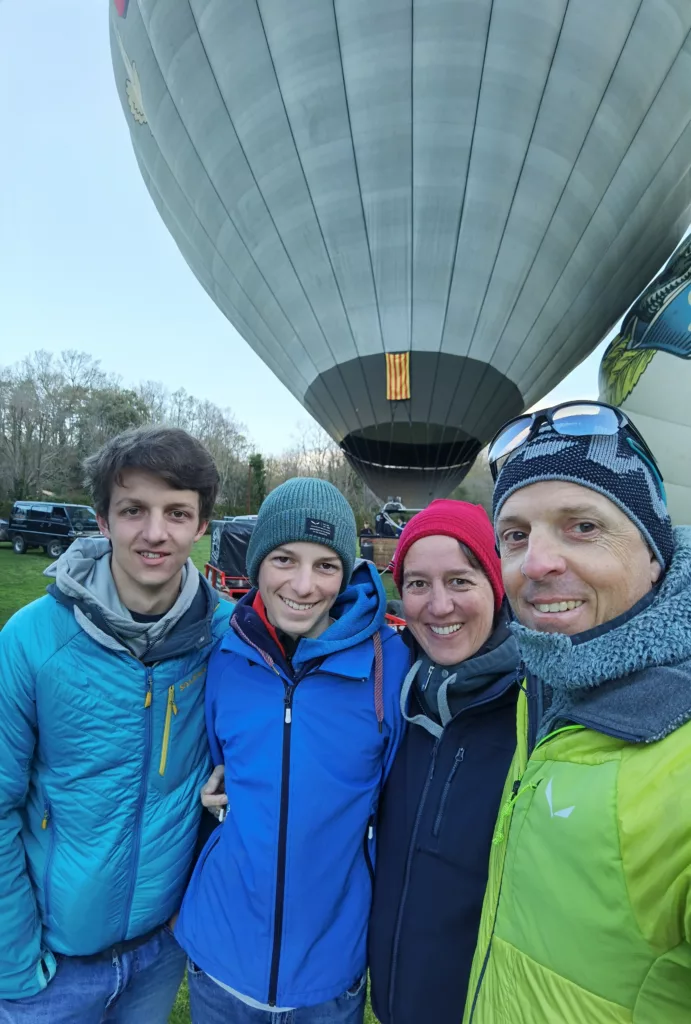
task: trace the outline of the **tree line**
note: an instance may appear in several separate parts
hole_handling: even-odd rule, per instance
[[[315,475],[334,483],[349,501],[359,522],[371,517],[380,503],[350,467],[338,445],[313,421],[299,428],[294,439],[279,456],[260,452],[231,410],[192,396],[181,388],[171,393],[158,381],[146,381],[134,387],[125,387],[118,376],[104,372],[98,360],[83,352],[68,349],[57,356],[41,350],[13,366],[0,368],[0,515],[6,515],[15,499],[88,502],[83,485],[82,460],[120,430],[149,423],[167,424],[186,429],[206,445],[217,463],[221,482],[216,512],[218,516],[256,512],[267,492],[285,480],[296,475]],[[480,463],[453,495],[487,505],[492,491],[486,467]]]

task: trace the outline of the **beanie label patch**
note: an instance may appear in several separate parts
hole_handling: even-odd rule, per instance
[[[307,517],[305,521],[305,534],[316,538],[320,540],[334,540],[335,536],[335,526],[329,522],[318,519]]]

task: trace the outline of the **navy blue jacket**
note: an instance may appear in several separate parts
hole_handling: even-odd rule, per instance
[[[369,955],[373,1008],[381,1024],[458,1024],[463,1015],[470,969],[476,944],[487,877],[490,848],[503,789],[516,744],[516,703],[522,678],[515,643],[510,639],[505,641],[516,654],[511,670],[490,680],[482,689],[470,695],[437,739],[418,724],[409,725],[385,788],[379,816],[377,869],[369,937]],[[418,690],[412,688],[407,709],[408,718],[425,713]]]

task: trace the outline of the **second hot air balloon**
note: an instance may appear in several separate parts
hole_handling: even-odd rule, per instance
[[[676,524],[691,524],[691,241],[685,241],[674,254],[661,274],[652,282],[625,317],[619,334],[607,349],[600,367],[600,390],[604,399],[623,408],[631,417],[650,445],[662,471],[671,517]]]

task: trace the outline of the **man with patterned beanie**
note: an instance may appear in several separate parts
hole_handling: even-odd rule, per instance
[[[295,478],[272,491],[261,506],[247,555],[247,571],[254,588],[236,607],[227,633],[210,661],[205,699],[208,734],[217,775],[225,775],[225,795],[214,800],[228,809],[198,860],[176,927],[176,936],[187,954],[193,1024],[270,1024],[280,1018],[308,1024],[362,1024],[366,991],[366,942],[375,848],[375,818],[380,792],[403,733],[398,696],[408,662],[407,648],[385,622],[386,595],[374,565],[356,561],[357,530],[352,510],[335,486],[319,479]]]
[[[521,416],[505,425],[490,446],[489,459],[495,480],[494,523],[507,595],[518,622],[512,626],[526,670],[538,679],[542,711],[537,743],[520,771],[499,815],[491,856],[490,873],[464,1024],[681,1024],[691,1017],[691,528],[671,528],[660,469],[642,437],[623,411],[598,402],[577,402]]]
[[[381,1024],[460,1024],[485,891],[491,841],[505,783],[516,748],[518,712],[526,707],[517,644],[510,631],[492,525],[483,507],[455,500],[436,500],[407,523],[396,550],[393,574],[402,599],[413,663],[401,692],[401,710],[409,724],[384,792],[379,825],[378,858],[369,942],[373,1008]]]

